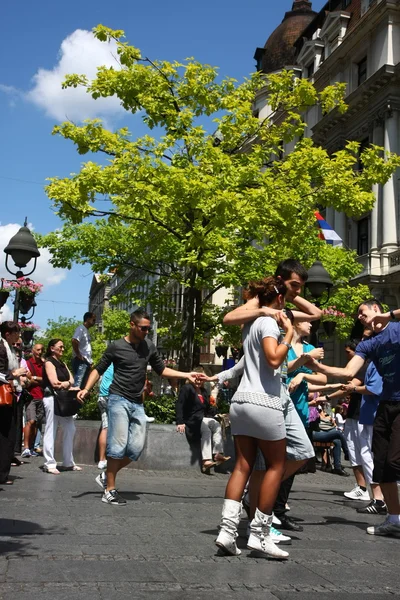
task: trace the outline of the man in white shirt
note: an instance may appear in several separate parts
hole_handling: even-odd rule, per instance
[[[96,324],[96,318],[93,312],[85,312],[83,319],[83,323],[76,328],[72,340],[73,355],[72,364],[72,369],[74,377],[74,385],[83,389],[85,385],[89,375],[93,361],[92,358],[92,354],[91,339],[89,333],[89,329]]]

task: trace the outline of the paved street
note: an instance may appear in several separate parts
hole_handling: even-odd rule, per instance
[[[13,487],[0,487],[0,599],[81,600],[113,599],[208,600],[212,599],[291,600],[336,600],[341,598],[378,600],[400,594],[399,578],[400,540],[367,536],[364,528],[382,518],[357,514],[354,509],[357,503],[344,502],[342,492],[351,488],[354,481],[323,473],[298,476],[291,499],[291,514],[304,519],[304,532],[296,535],[290,547],[290,560],[284,563],[250,557],[243,538],[239,539],[243,554],[234,558],[218,557],[214,543],[227,475],[205,476],[192,471],[186,473],[124,472],[119,481],[119,488],[128,501],[127,507],[111,507],[100,502],[101,493],[94,481],[98,471],[93,467],[85,467],[82,473],[63,473],[59,476],[49,476],[38,469],[43,459],[37,458],[11,472],[18,477]],[[242,533],[246,523],[243,519]]]

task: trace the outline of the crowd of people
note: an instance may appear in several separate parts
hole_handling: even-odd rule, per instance
[[[297,260],[289,259],[280,263],[274,275],[249,284],[245,296],[246,303],[227,314],[224,319],[225,324],[242,326],[243,356],[233,368],[210,377],[200,368],[185,373],[165,366],[154,345],[147,337],[150,327],[150,316],[143,310],[132,312],[128,335],[110,344],[97,364],[93,367],[89,331],[95,322],[94,315],[87,313],[73,337],[74,358],[71,372],[63,361],[64,340],[50,340],[43,359],[44,347],[35,344],[30,359],[23,364],[18,358],[19,325],[9,321],[1,324],[0,361],[1,386],[12,384],[13,403],[0,403],[0,483],[11,484],[10,467],[14,464],[19,422],[22,414],[18,401],[24,390],[32,390],[25,411],[24,446],[22,457],[38,454],[37,432],[44,412],[45,426],[42,441],[45,471],[55,476],[60,473],[54,454],[54,444],[59,424],[63,427],[63,469],[80,470],[73,460],[74,418],[57,413],[58,397],[69,391],[82,404],[101,377],[99,400],[103,430],[100,439],[100,475],[95,479],[102,491],[102,502],[116,506],[126,505],[126,500],[117,492],[116,479],[120,470],[140,457],[146,441],[148,419],[142,406],[149,365],[159,376],[169,379],[176,402],[177,430],[201,445],[203,473],[226,461],[216,406],[210,400],[205,383],[214,381],[221,387],[230,379],[240,377],[238,388],[231,399],[229,416],[235,447],[235,464],[227,484],[216,545],[223,554],[240,555],[236,540],[243,507],[249,516],[248,548],[277,559],[287,559],[289,554],[278,546],[292,541],[279,530],[301,531],[302,527],[288,515],[288,500],[295,476],[300,470],[315,471],[314,447],[322,443],[333,448],[333,475],[349,477],[342,465],[342,455],[349,460],[355,477],[355,488],[344,494],[348,499],[369,501],[358,512],[386,515],[384,523],[367,527],[367,534],[400,536],[400,510],[397,483],[400,479],[400,379],[397,375],[400,357],[400,309],[386,313],[377,299],[366,299],[358,308],[358,317],[364,327],[363,340],[345,345],[349,362],[345,368],[325,366],[323,349],[314,347],[306,341],[312,321],[320,318],[322,311],[299,294],[307,279],[307,271]],[[186,381],[178,393],[176,380]],[[328,377],[341,383],[327,383]],[[285,308],[288,301],[296,308]]]

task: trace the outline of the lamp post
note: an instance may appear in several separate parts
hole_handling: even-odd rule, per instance
[[[37,259],[40,255],[37,245],[33,236],[27,225],[27,218],[25,218],[24,226],[20,228],[18,232],[11,238],[7,246],[4,250],[6,254],[6,259],[5,264],[7,271],[17,279],[22,277],[26,277],[32,274],[36,268]],[[19,309],[19,293],[17,288],[14,303],[14,320],[18,323]],[[29,273],[25,274],[20,270],[25,267],[34,258],[34,264],[32,269]],[[15,265],[19,269],[15,272],[11,271],[8,265],[8,259],[10,255]]]
[[[319,307],[329,301],[330,289],[334,286],[329,274],[323,266],[321,262],[317,259],[308,271],[308,278],[305,287],[309,292],[311,296],[315,299],[315,305]],[[314,346],[318,347],[318,329],[320,324],[320,320],[312,322],[311,337],[311,342]],[[326,291],[327,293],[327,299],[321,304],[320,299]]]

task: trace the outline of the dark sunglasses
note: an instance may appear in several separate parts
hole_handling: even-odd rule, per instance
[[[149,326],[136,326],[143,332],[149,332],[151,331],[151,327]]]

